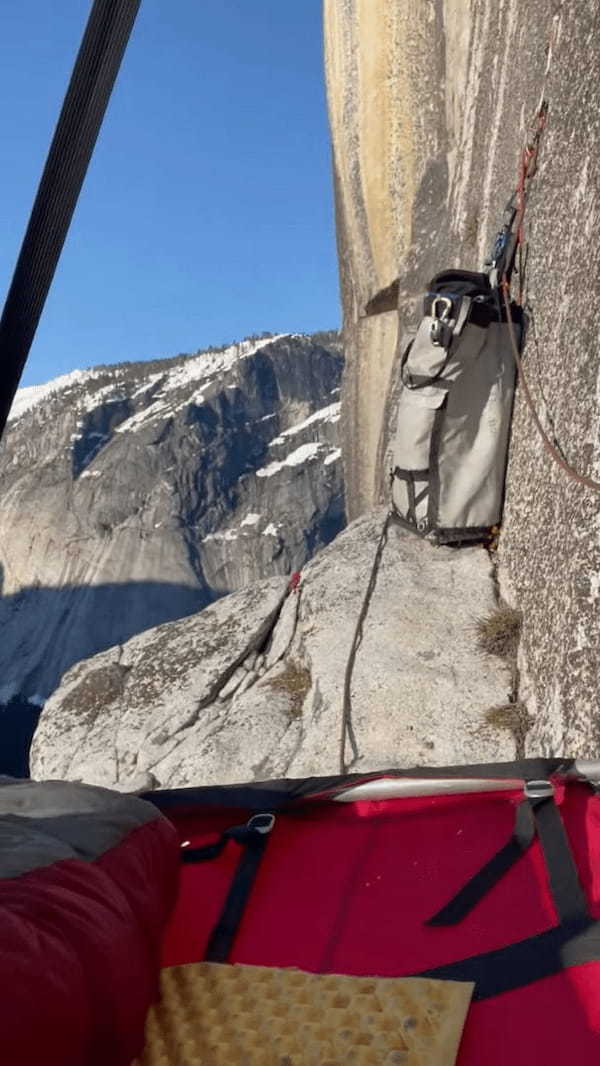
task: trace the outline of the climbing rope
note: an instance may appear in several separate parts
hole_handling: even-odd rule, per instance
[[[581,474],[568,464],[546,433],[536,409],[524,370],[515,333],[510,306],[510,286],[504,277],[500,286],[505,309],[510,341],[524,398],[540,435],[545,449],[557,465],[570,477],[575,481],[595,491],[600,491],[600,483],[588,476]]]
[[[499,286],[505,310],[511,348],[524,398],[543,443],[545,449],[552,459],[572,480],[594,491],[600,491],[600,482],[575,470],[564,458],[550,439],[543,426],[534,402],[521,359],[511,311],[510,270],[511,258],[507,260]],[[513,224],[514,246],[519,253],[520,261],[524,240],[524,223],[529,185],[536,172],[540,142],[546,125],[549,104],[542,98],[530,130],[531,134],[521,152],[516,193],[516,212]],[[516,302],[521,306],[523,302],[523,270],[521,265],[519,271],[519,297]],[[553,44],[557,27],[556,21],[550,47],[545,79],[548,73]]]
[[[375,587],[383,553],[387,540],[389,526],[393,513],[389,511],[385,519],[379,538],[369,580],[353,636],[351,647],[346,666],[344,681],[342,713],[342,726],[341,731],[339,759],[340,773],[346,775],[351,764],[358,758],[359,752],[352,720],[352,703],[351,686],[356,657],[363,635],[363,626],[368,612]],[[352,762],[346,762],[346,750],[348,740],[352,750]]]

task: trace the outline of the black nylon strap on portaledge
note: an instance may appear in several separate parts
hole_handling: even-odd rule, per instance
[[[554,790],[550,781],[536,781],[526,785],[526,798],[517,806],[514,831],[510,839],[460,890],[457,894],[425,924],[435,926],[451,925],[462,921],[512,867],[531,845],[537,830],[544,855],[552,895],[560,923],[578,923],[589,919],[586,902],[560,813],[554,799]]]
[[[0,432],[1,436],[32,344],[112,90],[141,0],[95,0],[92,8],[47,159],[0,322]]]
[[[558,926],[540,934],[502,948],[411,975],[435,979],[471,982],[475,984],[473,1000],[481,1000],[525,986],[541,979],[555,975],[567,968],[600,961],[600,922],[590,920],[578,924]]]
[[[454,897],[431,918],[427,920],[426,925],[437,926],[451,925],[462,921],[467,915],[484,897],[489,891],[511,868],[531,844],[535,835],[535,825],[529,800],[523,800],[516,809],[515,825],[512,837],[463,887]]]
[[[181,859],[185,864],[207,861],[218,857],[229,841],[233,840],[243,848],[223,909],[210,935],[204,955],[204,961],[223,962],[227,961],[257,874],[275,818],[272,813],[254,815],[246,825],[232,827],[224,832],[215,843],[196,848],[182,848]]]
[[[576,864],[569,843],[559,809],[552,796],[532,802],[537,830],[544,855],[552,895],[560,923],[569,924],[585,922],[589,917],[586,899],[579,878]]]

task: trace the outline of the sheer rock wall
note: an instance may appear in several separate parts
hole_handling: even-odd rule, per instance
[[[326,69],[333,146],[346,358],[342,426],[348,513],[354,518],[385,497],[385,459],[399,355],[418,315],[421,295],[435,272],[453,266],[481,269],[515,182],[526,128],[544,94],[550,109],[527,215],[528,257],[524,281],[529,328],[524,355],[537,410],[568,461],[580,470],[600,478],[600,389],[596,311],[600,258],[599,168],[600,122],[597,106],[600,60],[597,38],[600,0],[558,6],[538,0],[507,0],[498,4],[466,0],[325,0]],[[531,753],[594,754],[600,743],[597,709],[600,666],[600,530],[598,496],[568,480],[543,450],[520,393],[515,408],[499,571],[502,593],[524,611],[521,657],[522,692],[534,721],[527,741]],[[396,293],[385,292],[399,278]]]

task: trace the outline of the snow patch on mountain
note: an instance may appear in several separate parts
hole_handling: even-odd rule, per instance
[[[69,388],[75,385],[81,385],[93,378],[94,370],[76,370],[55,378],[46,383],[23,387],[17,391],[7,421],[14,421],[26,412],[53,394]]]
[[[337,402],[330,405],[317,411],[300,423],[287,429],[270,443],[275,444],[284,444],[287,438],[296,435],[312,425],[324,422],[335,423],[339,421],[341,409],[341,403]]]
[[[329,465],[337,461],[341,458],[341,448],[336,448],[329,453],[326,457],[324,461],[324,465]]]
[[[272,462],[265,467],[261,468],[256,471],[256,476],[260,478],[271,477],[279,472],[286,467],[297,466],[316,458],[318,454],[325,446],[320,442],[310,442],[301,445],[282,460]]]
[[[135,399],[147,392],[162,379],[163,383],[160,391],[156,393],[156,401],[162,400],[164,410],[169,406],[164,403],[170,393],[178,391],[195,381],[212,379],[230,370],[238,361],[252,356],[262,348],[286,337],[297,336],[290,334],[279,334],[266,338],[238,342],[219,352],[207,351],[190,357],[170,371],[148,375],[131,395],[131,399]],[[23,387],[17,391],[9,416],[9,421],[14,421],[49,397],[74,387],[87,385],[95,379],[106,375],[107,367],[77,369],[41,384]],[[82,410],[91,410],[110,397],[109,402],[122,402],[128,398],[122,389],[116,395],[112,395],[124,370],[119,367],[112,369],[113,382],[86,395],[82,406]],[[151,405],[126,426],[124,422],[118,431],[134,429],[144,421],[161,413],[160,403]],[[201,403],[204,399],[199,393],[192,402]],[[185,403],[191,402],[188,396]],[[125,370],[128,364],[122,364]]]

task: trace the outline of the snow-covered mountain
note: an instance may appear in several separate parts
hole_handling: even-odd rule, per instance
[[[75,371],[42,386],[26,387],[18,392],[0,454],[0,704],[15,698],[42,703],[70,665],[150,627],[195,612],[222,595],[269,576],[285,574],[299,568],[344,526],[344,503],[338,438],[339,390],[342,362],[338,338],[334,336],[281,335],[248,340],[225,348],[172,359]]]

